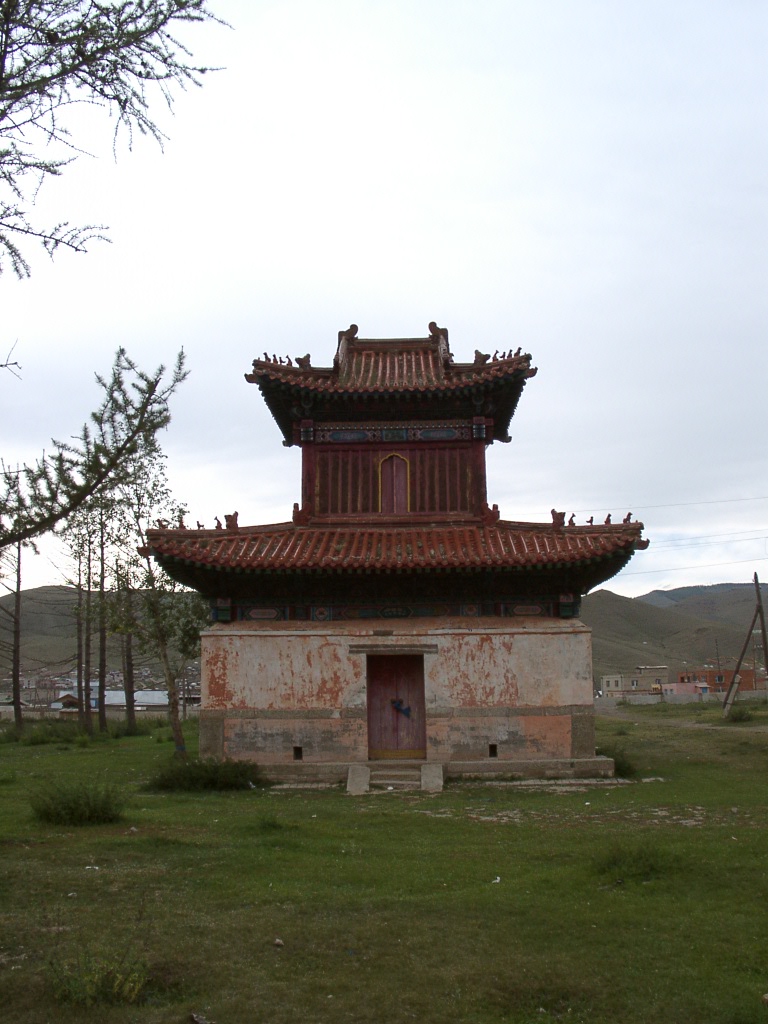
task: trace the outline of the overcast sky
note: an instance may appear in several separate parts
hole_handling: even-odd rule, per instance
[[[173,423],[164,438],[175,493],[206,526],[237,508],[241,524],[285,522],[300,494],[300,452],[285,448],[256,388],[243,380],[257,354],[311,354],[314,365],[331,364],[338,330],[357,322],[362,337],[425,337],[430,319],[448,327],[455,359],[522,346],[540,370],[526,387],[511,429],[513,443],[489,448],[489,499],[506,519],[549,521],[552,506],[597,521],[634,512],[652,541],[607,588],[630,596],[661,588],[768,577],[768,481],[766,477],[768,77],[768,5],[761,0],[282,0],[212,0],[233,28],[207,26],[186,34],[198,61],[224,68],[178,98],[173,116],[154,108],[169,139],[164,152],[144,138],[112,155],[110,125],[85,111],[73,125],[96,155],[82,157],[41,193],[37,204],[54,219],[108,224],[113,244],[93,243],[87,255],[33,253],[32,280],[0,279],[0,345],[22,363],[22,380],[0,376],[2,452],[7,462],[33,458],[53,437],[75,435],[98,397],[92,374],[107,371],[118,345],[148,370],[185,348],[191,373],[173,406]],[[26,559],[25,586],[61,581],[61,559],[45,544],[43,555]]]

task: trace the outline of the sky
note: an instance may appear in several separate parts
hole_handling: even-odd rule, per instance
[[[455,361],[472,361],[475,349],[530,351],[539,374],[528,382],[511,427],[512,443],[488,448],[489,498],[505,519],[549,522],[551,507],[598,521],[632,512],[652,544],[605,586],[626,596],[691,585],[768,578],[768,483],[765,447],[768,296],[768,6],[760,0],[340,0],[213,0],[210,6],[231,26],[197,26],[183,33],[198,62],[221,69],[178,96],[171,113],[159,98],[153,110],[168,139],[162,150],[147,138],[113,142],[105,112],[85,107],[68,112],[73,135],[87,152],[37,196],[41,218],[108,225],[111,244],[93,242],[87,254],[28,252],[32,279],[0,278],[0,349],[21,363],[21,377],[0,376],[0,451],[8,464],[33,460],[50,441],[76,435],[99,398],[93,374],[107,373],[119,345],[145,370],[171,364],[183,347],[190,375],[172,404],[172,423],[163,437],[174,493],[205,526],[237,509],[241,525],[286,521],[300,495],[300,451],[285,448],[256,387],[243,380],[260,353],[311,354],[314,366],[332,363],[339,329],[356,322],[361,338],[426,337],[431,319],[448,328]],[[24,586],[63,582],[69,566],[55,542],[44,541],[39,555],[25,557]]]

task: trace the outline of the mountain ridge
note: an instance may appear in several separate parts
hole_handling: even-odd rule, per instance
[[[593,667],[595,682],[604,674],[630,671],[638,665],[668,665],[671,679],[686,667],[717,663],[718,656],[723,668],[733,667],[744,642],[755,609],[755,591],[752,583],[681,587],[667,591],[652,591],[637,598],[627,598],[602,588],[583,598],[580,619],[593,630]],[[22,591],[22,666],[25,674],[49,668],[51,672],[62,673],[71,670],[75,664],[77,591],[68,586],[49,586]],[[13,606],[13,593],[0,596],[0,673],[6,676],[10,669],[10,612]],[[110,643],[110,667],[119,668],[119,652],[117,641]],[[760,586],[764,602],[768,601],[768,586]],[[751,666],[753,652],[750,648],[747,660]]]

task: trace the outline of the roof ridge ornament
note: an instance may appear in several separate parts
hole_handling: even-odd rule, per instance
[[[565,512],[558,511],[552,507],[551,511],[552,519],[552,524],[554,529],[560,529],[564,527],[565,523]]]
[[[354,339],[357,335],[359,329],[357,324],[351,323],[348,329],[338,331],[338,339],[339,345],[345,339],[350,340]]]
[[[453,362],[453,356],[450,351],[448,339],[448,329],[439,327],[435,321],[431,321],[428,326],[430,340],[438,340],[438,353],[440,361],[444,370],[447,370]]]
[[[342,363],[346,361],[348,344],[356,338],[359,329],[357,324],[352,323],[346,330],[340,330],[338,333],[338,344],[337,351],[334,357],[333,364],[334,370],[338,371]]]

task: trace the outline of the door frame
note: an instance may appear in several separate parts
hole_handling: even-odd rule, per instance
[[[386,653],[366,654],[366,696],[368,760],[394,759],[407,760],[426,760],[426,712],[425,689],[424,654],[420,652],[394,650]],[[412,732],[418,730],[421,744],[415,747],[386,746],[382,747],[373,746],[372,741],[381,742],[372,728],[372,717],[376,709],[375,705],[372,701],[372,657],[379,663],[389,660],[408,658],[419,663],[418,673],[419,679],[410,679],[410,693],[408,697],[411,713],[417,716]],[[386,701],[391,703],[398,698],[396,677],[392,676],[394,682],[393,697],[385,696]],[[393,706],[391,713],[396,716],[400,713]],[[392,721],[399,725],[398,718]],[[380,699],[379,706],[383,703]]]

